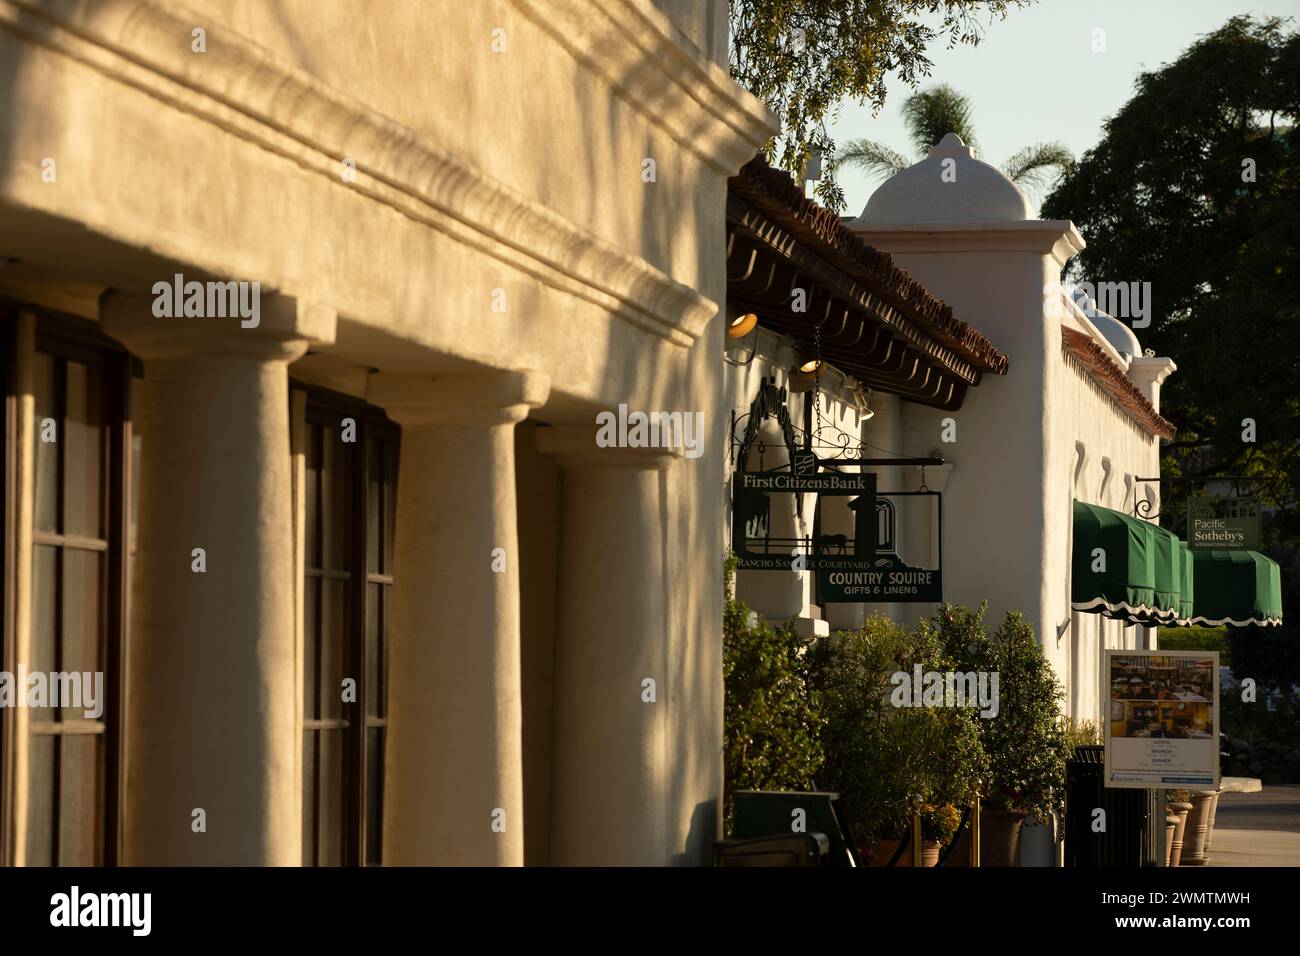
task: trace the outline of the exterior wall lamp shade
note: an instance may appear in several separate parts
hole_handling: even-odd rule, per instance
[[[797,351],[794,363],[788,371],[789,386],[790,392],[805,392],[813,390],[815,386],[818,372],[821,365],[821,360],[813,355],[803,351]]]
[[[1273,626],[1282,624],[1280,568],[1276,562],[1264,555],[1253,551],[1198,551],[1193,551],[1195,582],[1194,614],[1188,623],[1200,626]]]
[[[758,325],[758,316],[753,312],[743,314],[734,318],[728,327],[727,334],[730,339],[741,339],[750,333]]]

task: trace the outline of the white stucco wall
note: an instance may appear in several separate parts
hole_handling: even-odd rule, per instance
[[[944,578],[946,599],[971,606],[989,601],[988,621],[994,625],[1011,609],[1027,615],[1066,690],[1065,708],[1073,715],[1095,720],[1100,713],[1097,670],[1104,646],[1136,646],[1137,629],[1070,613],[1072,500],[1076,498],[1132,512],[1134,477],[1158,475],[1158,439],[1142,429],[1062,348],[1062,321],[1089,332],[1087,322],[1053,290],[1066,258],[1083,245],[1069,223],[1028,222],[920,227],[854,223],[864,239],[886,252],[1010,357],[1006,377],[986,375],[955,414],[956,442],[941,442],[942,420],[950,415],[910,403],[904,405],[903,433],[922,447],[931,442],[952,465],[944,496]],[[1079,444],[1087,450],[1087,462],[1076,478]],[[1109,462],[1111,478],[1103,484],[1103,462]]]
[[[0,0],[0,262],[0,292],[96,319],[103,290],[144,292],[172,273],[253,281],[337,315],[336,327],[289,374],[366,398],[376,372],[433,376],[531,369],[549,381],[549,399],[530,416],[546,425],[592,425],[597,411],[618,408],[705,413],[706,449],[725,448],[717,305],[725,299],[725,179],[751,157],[775,127],[764,107],[729,81],[725,67],[725,4],[634,0],[394,0],[373,16],[342,0],[195,0],[182,12],[156,0],[55,0],[37,5]],[[709,453],[667,469],[656,492],[663,578],[639,584],[665,614],[661,749],[652,768],[665,796],[656,809],[659,863],[705,862],[718,831],[722,702],[720,614],[724,495],[722,455]],[[546,485],[550,467],[520,454],[520,472]],[[523,668],[543,701],[547,676],[534,654]],[[528,735],[533,769],[545,774],[545,735]],[[526,630],[525,654],[545,648],[549,629]],[[532,503],[523,510],[543,541],[550,531]],[[547,612],[548,603],[525,592],[523,614]],[[41,158],[57,160],[57,182],[42,182]],[[195,27],[206,29],[206,53],[190,49]],[[343,159],[355,160],[356,181],[343,177]],[[600,788],[603,767],[591,766],[590,787]],[[525,720],[544,719],[531,704]]]

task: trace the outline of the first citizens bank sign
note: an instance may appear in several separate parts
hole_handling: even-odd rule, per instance
[[[792,457],[791,469],[759,472],[737,471],[733,507],[733,543],[741,570],[811,570],[817,574],[821,601],[834,603],[941,602],[941,570],[908,567],[894,551],[893,508],[879,506],[875,475],[819,470],[815,455],[802,450]],[[771,537],[771,494],[816,493],[819,511],[822,497],[851,496],[849,507],[854,513],[854,534],[814,534],[811,539],[780,539]],[[884,542],[878,532],[883,525],[886,533]]]

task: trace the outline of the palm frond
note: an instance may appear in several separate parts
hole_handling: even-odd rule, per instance
[[[1018,151],[1001,165],[1003,173],[1019,186],[1034,191],[1046,189],[1053,181],[1056,176],[1066,174],[1074,164],[1073,154],[1060,142],[1034,144]]]
[[[908,158],[885,145],[864,139],[849,140],[836,153],[835,165],[851,167],[863,170],[873,177],[885,179],[909,167],[912,163]]]
[[[945,135],[950,132],[957,133],[967,145],[974,145],[974,134],[972,118],[972,104],[968,97],[946,84],[938,84],[925,90],[912,94],[903,102],[902,111],[906,127],[915,149],[922,156]]]

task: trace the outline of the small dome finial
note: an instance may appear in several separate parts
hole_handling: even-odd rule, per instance
[[[949,132],[943,136],[939,142],[930,147],[927,158],[948,157],[974,158],[974,150],[964,142],[960,135],[954,132]]]

